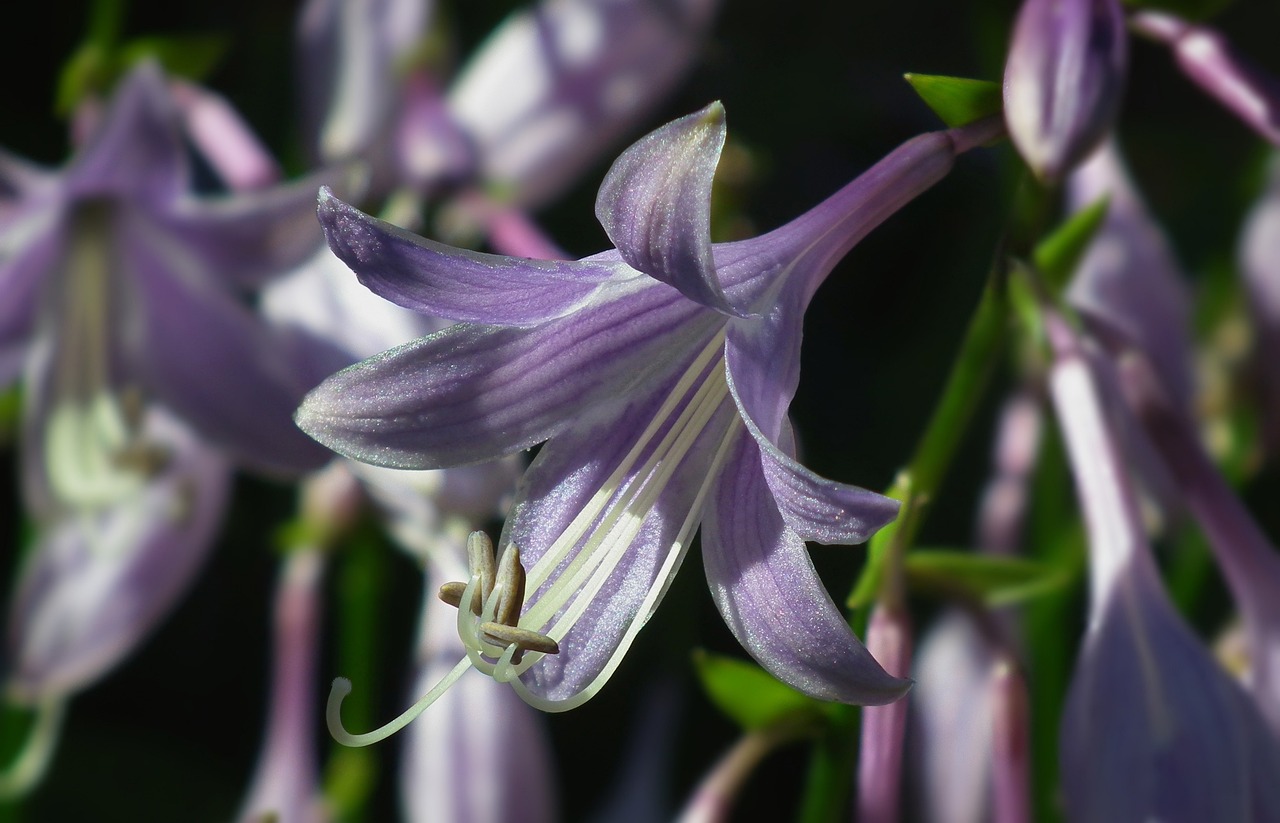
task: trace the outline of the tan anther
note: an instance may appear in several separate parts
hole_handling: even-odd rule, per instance
[[[520,553],[518,547],[513,543],[508,546],[500,561],[496,584],[498,595],[493,622],[508,626],[517,626],[525,592],[525,573],[520,561]]]
[[[525,651],[532,651],[547,654],[558,654],[559,648],[555,640],[543,634],[513,626],[491,622],[483,622],[479,627],[481,634],[490,642],[497,646],[507,647],[515,644],[516,650],[512,657],[512,663],[519,664]]]
[[[499,563],[495,563],[492,542],[484,532],[477,531],[471,534],[467,543],[470,573],[478,582],[470,606],[472,613],[478,617],[482,616],[483,606],[496,589],[493,620],[482,622],[478,628],[480,633],[489,644],[502,647],[516,646],[512,661],[519,664],[525,651],[555,654],[559,651],[557,642],[548,636],[518,627],[526,586],[526,574],[521,562],[519,548],[514,544],[509,545]],[[450,581],[439,588],[438,596],[443,602],[460,609],[468,584]]]

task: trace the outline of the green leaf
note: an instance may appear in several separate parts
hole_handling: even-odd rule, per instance
[[[694,664],[705,691],[713,703],[745,730],[752,731],[774,725],[786,719],[808,714],[817,717],[824,713],[826,704],[809,697],[782,683],[754,664],[698,650],[694,654]]]
[[[995,82],[964,78],[908,73],[904,77],[926,104],[950,127],[958,127],[1002,112],[1002,86]]]
[[[1073,576],[1069,569],[1048,563],[1016,557],[1001,556],[956,550],[933,549],[914,551],[906,556],[905,567],[908,580],[912,588],[966,596],[992,606],[1002,606],[1026,601],[1060,590],[1070,582]]]
[[[199,35],[174,35],[140,38],[129,41],[121,46],[121,62],[128,67],[147,58],[156,58],[169,73],[198,81],[208,76],[228,51],[229,40],[225,35],[203,34]]]
[[[1033,259],[1037,268],[1056,289],[1063,287],[1075,271],[1082,257],[1105,219],[1109,205],[1108,197],[1103,197],[1075,213],[1037,245],[1033,253]]]

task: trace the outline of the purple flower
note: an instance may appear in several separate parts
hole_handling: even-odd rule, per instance
[[[211,544],[226,498],[231,456],[250,466],[280,474],[323,462],[326,456],[290,425],[289,408],[314,379],[299,369],[299,338],[270,329],[243,306],[249,289],[311,252],[320,238],[307,224],[309,184],[248,197],[197,198],[190,193],[186,137],[199,148],[213,129],[235,124],[187,86],[174,91],[152,64],[133,69],[108,104],[94,113],[86,141],[62,173],[48,172],[6,155],[0,156],[0,289],[0,384],[25,374],[23,461],[25,499],[39,527],[35,550],[20,574],[7,639],[9,689],[20,701],[62,699],[99,677],[140,643],[192,582]],[[258,163],[240,166],[224,155],[214,165],[238,169],[246,179],[270,170]]]
[[[7,626],[6,651],[8,696],[25,704],[68,697],[96,680],[139,645],[189,586],[207,556],[229,492],[229,466],[218,452],[202,444],[192,432],[160,407],[152,407],[138,430],[166,453],[168,461],[137,493],[109,507],[56,521],[44,530],[20,574]]]
[[[1127,66],[1127,38],[1123,13],[1118,0],[1025,0],[1017,17],[1004,75],[1005,115],[1012,141],[1035,174],[1046,181],[1056,181],[1089,154],[1110,129],[1119,108]]]
[[[1052,393],[1080,497],[1089,539],[1090,604],[1088,626],[1062,720],[1060,744],[1063,794],[1070,820],[1271,820],[1280,812],[1280,785],[1273,779],[1280,765],[1280,747],[1254,704],[1209,654],[1168,601],[1152,556],[1117,439],[1105,415],[1098,379],[1070,334],[1059,329],[1055,346],[1059,352],[1051,377]]]
[[[136,467],[148,457],[159,458],[135,429],[131,409],[163,403],[211,444],[227,450],[240,464],[278,474],[317,466],[326,456],[291,426],[290,409],[314,379],[298,369],[300,340],[267,326],[245,309],[243,295],[272,275],[303,260],[320,239],[307,225],[306,184],[248,195],[195,198],[190,192],[190,175],[177,109],[157,68],[143,63],[124,80],[92,137],[60,174],[37,171],[7,156],[0,161],[0,173],[19,193],[0,216],[0,284],[7,298],[0,312],[0,349],[22,349],[27,388],[24,465],[28,503],[41,517],[104,506],[137,490],[147,477]]]
[[[604,182],[596,211],[617,248],[575,263],[515,259],[448,248],[381,223],[323,193],[319,212],[333,248],[373,291],[399,304],[462,323],[363,362],[330,378],[305,400],[296,417],[303,430],[355,459],[404,468],[430,468],[482,461],[547,441],[523,481],[503,536],[502,570],[492,576],[474,564],[458,621],[473,665],[513,685],[529,703],[551,710],[571,709],[599,691],[662,596],[701,521],[704,563],[714,598],[732,631],[762,665],[782,680],[816,697],[862,703],[887,703],[901,696],[909,682],[885,674],[849,629],[815,573],[803,542],[857,543],[895,515],[896,503],[867,491],[824,479],[798,465],[786,412],[797,381],[803,309],[837,260],[878,223],[946,174],[958,153],[998,133],[998,123],[916,137],[811,212],[758,239],[712,246],[707,233],[710,185],[724,136],[723,109],[714,105],[653,132],[622,155]]]

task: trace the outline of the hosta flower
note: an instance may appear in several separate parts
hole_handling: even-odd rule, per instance
[[[1089,541],[1090,598],[1088,626],[1062,720],[1060,744],[1063,797],[1071,820],[1273,820],[1280,812],[1280,786],[1273,778],[1280,766],[1280,746],[1252,701],[1217,663],[1177,613],[1164,590],[1147,539],[1116,435],[1106,417],[1097,377],[1073,341],[1061,333],[1050,385],[1082,505]]]
[[[833,266],[869,230],[947,173],[957,153],[999,132],[998,123],[925,135],[909,142],[818,207],[761,238],[712,246],[708,234],[710,185],[724,136],[723,111],[715,105],[659,129],[622,154],[603,184],[596,211],[617,248],[575,263],[513,259],[449,248],[396,230],[322,193],[320,215],[334,249],[372,290],[402,305],[463,322],[342,371],[309,395],[297,414],[298,425],[327,445],[356,459],[403,468],[431,468],[478,462],[547,441],[526,475],[503,533],[500,566],[476,550],[467,591],[452,590],[471,664],[512,684],[529,703],[551,710],[571,708],[599,691],[664,593],[701,521],[704,563],[714,598],[730,628],[758,661],[779,678],[817,697],[864,703],[886,703],[902,695],[909,683],[885,674],[849,629],[815,574],[803,542],[858,543],[895,514],[896,504],[869,491],[820,478],[797,464],[786,410],[798,379],[801,323],[805,306]]]
[[[278,473],[319,465],[325,455],[290,425],[289,409],[313,379],[297,369],[298,339],[272,330],[244,307],[244,292],[309,255],[319,238],[306,225],[305,185],[242,196],[196,197],[190,191],[190,171],[176,109],[158,69],[145,63],[133,71],[118,90],[95,133],[61,173],[48,173],[6,157],[0,169],[20,193],[0,217],[0,281],[6,298],[0,312],[0,346],[23,347],[27,392],[24,462],[28,503],[42,516],[101,507],[135,492],[146,479],[139,466],[159,457],[137,430],[135,410],[157,402],[165,405],[206,439],[248,466]]]
[[[1005,114],[1012,140],[1032,170],[1044,180],[1057,181],[1092,150],[1110,129],[1120,104],[1127,67],[1128,48],[1124,17],[1119,0],[1024,0],[1016,21],[1004,75]]]
[[[188,154],[230,121],[187,87],[172,87],[153,64],[141,64],[126,77],[106,106],[91,105],[79,119],[88,136],[68,165],[56,174],[0,153],[0,385],[25,377],[22,454],[24,500],[37,528],[32,552],[20,572],[6,636],[7,697],[25,703],[63,702],[119,662],[150,633],[194,579],[209,549],[226,501],[231,460],[280,475],[317,465],[327,456],[291,426],[290,408],[319,375],[303,368],[301,338],[274,330],[252,314],[245,300],[264,279],[306,257],[321,239],[308,222],[310,184],[248,196],[195,197]],[[212,165],[239,170],[246,181],[269,169],[238,165],[224,153]]]

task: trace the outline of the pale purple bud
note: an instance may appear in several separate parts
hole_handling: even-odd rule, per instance
[[[930,823],[981,823],[990,819],[994,717],[994,693],[990,687],[991,671],[996,659],[992,648],[971,617],[958,609],[945,612],[922,638],[914,670],[916,682],[912,692],[912,760],[917,779],[920,817]]]
[[[224,98],[195,84],[175,79],[170,81],[172,96],[181,116],[185,132],[201,155],[218,174],[230,190],[243,191],[264,188],[283,179],[281,169],[266,147],[230,103]]]
[[[1025,517],[1030,483],[1040,445],[1043,422],[1040,401],[1027,390],[1008,398],[1000,414],[993,464],[993,475],[984,491],[978,514],[978,545],[985,551],[1000,554],[1013,554],[1019,546],[1023,521]]]
[[[902,761],[908,701],[901,699],[885,705],[863,707],[860,752],[858,763],[856,819],[864,823],[891,823],[899,819]],[[874,609],[869,619],[867,631],[867,648],[889,674],[900,676],[908,674],[911,663],[912,640],[909,620],[901,608],[880,602]]]
[[[1026,823],[1031,820],[1029,791],[1030,787],[1030,716],[1026,683],[1022,674],[1011,660],[1001,657],[992,671],[990,687],[994,693],[993,732],[992,792],[993,820],[997,823]]]
[[[1170,14],[1152,11],[1135,14],[1132,23],[1135,30],[1162,42],[1171,48],[1181,68],[1190,79],[1272,144],[1280,145],[1280,79],[1264,71],[1232,47],[1223,35],[1214,29],[1182,20]]]
[[[274,610],[272,687],[265,739],[247,799],[238,819],[246,823],[269,820],[279,823],[320,823],[331,818],[321,796],[318,756],[314,731],[318,714],[315,695],[317,658],[320,635],[324,556],[316,550],[298,549],[286,556],[277,586]]]
[[[1254,322],[1256,369],[1264,406],[1263,425],[1270,449],[1273,453],[1280,447],[1280,160],[1273,159],[1266,189],[1247,217],[1240,244],[1239,259],[1249,297],[1248,303]]]
[[[1016,21],[1004,75],[1005,116],[1012,140],[1031,169],[1044,181],[1057,181],[1088,154],[1109,131],[1118,112],[1127,69],[1127,33],[1119,0],[1025,0]]]

